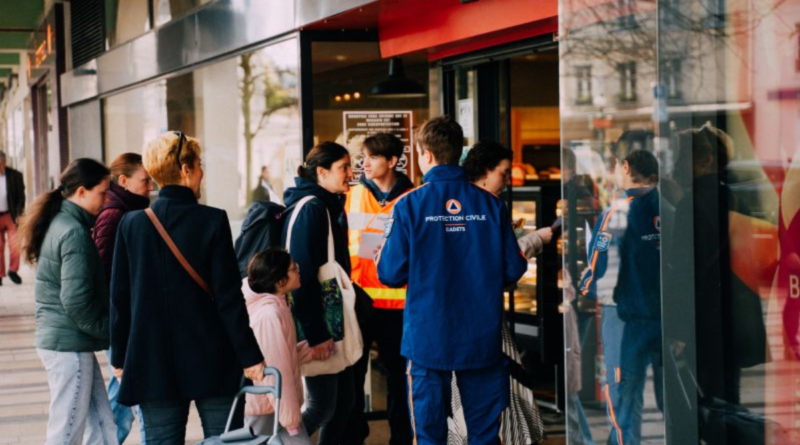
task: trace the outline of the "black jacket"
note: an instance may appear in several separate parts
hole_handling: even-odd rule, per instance
[[[331,218],[331,224],[334,234],[335,259],[349,275],[351,271],[348,244],[348,229],[344,207],[344,195],[332,194],[314,182],[296,177],[296,186],[287,190],[284,195],[285,204],[289,208],[306,196],[311,195],[317,197],[303,207],[296,220],[289,249],[293,259],[300,269],[301,277],[301,288],[293,292],[293,314],[300,324],[306,339],[312,347],[331,338],[324,319],[320,284],[317,278],[318,269],[327,262],[328,212]],[[287,231],[294,209],[287,212],[282,241],[285,247]]]
[[[22,173],[9,167],[6,167],[5,172],[5,176],[7,184],[7,195],[9,212],[14,222],[17,222],[18,218],[22,215],[25,205],[25,187]]]
[[[111,364],[124,371],[119,398],[120,402],[130,406],[150,401],[192,400],[213,397],[232,397],[238,389],[244,368],[261,362],[263,357],[250,326],[234,252],[229,223],[225,211],[198,204],[192,190],[179,186],[167,186],[162,189],[152,209],[185,257],[212,290],[213,298],[201,289],[183,268],[159,235],[144,211],[138,210],[127,213],[122,220],[118,231],[112,271],[111,290]]]

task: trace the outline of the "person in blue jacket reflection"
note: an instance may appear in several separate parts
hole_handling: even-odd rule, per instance
[[[658,188],[658,162],[653,154],[644,150],[633,150],[619,163],[615,172],[618,185],[625,190],[625,198],[615,203],[601,215],[594,228],[589,249],[589,267],[584,273],[579,286],[582,299],[597,299],[597,282],[606,274],[608,266],[608,252],[613,242],[619,245],[620,263],[613,297],[619,319],[623,322],[621,342],[618,353],[619,363],[607,370],[608,415],[613,429],[608,444],[617,445],[638,445],[641,441],[643,401],[647,367],[652,366],[654,374],[654,386],[657,406],[663,411],[663,375],[660,288],[660,255],[662,215],[669,220],[674,212],[667,202],[660,203]],[[623,230],[612,229],[621,225],[612,223],[619,214],[626,215]],[[604,330],[604,343],[608,333]]]
[[[499,444],[500,415],[508,403],[508,371],[502,355],[501,329],[503,286],[518,281],[527,269],[527,261],[522,254],[514,235],[509,210],[499,198],[471,183],[458,165],[463,146],[463,132],[459,124],[447,116],[429,120],[418,129],[416,138],[419,163],[426,183],[398,201],[385,229],[386,241],[377,258],[379,280],[389,287],[408,286],[401,353],[407,360],[408,401],[415,443],[421,445],[447,443],[447,408],[450,402],[451,375],[455,371],[471,444]]]

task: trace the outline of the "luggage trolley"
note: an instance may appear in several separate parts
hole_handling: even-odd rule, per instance
[[[223,434],[199,442],[197,445],[282,445],[282,442],[278,435],[280,424],[279,420],[280,416],[280,403],[282,388],[282,378],[279,370],[273,367],[267,367],[263,370],[265,378],[272,375],[275,379],[274,385],[268,386],[243,385],[235,397],[233,403]],[[271,394],[275,396],[274,411],[275,419],[271,436],[257,435],[248,426],[232,431],[230,429],[240,398],[246,394],[253,394],[262,395]]]

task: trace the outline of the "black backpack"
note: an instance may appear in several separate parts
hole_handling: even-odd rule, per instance
[[[294,206],[286,207],[280,204],[267,201],[254,201],[248,211],[243,224],[241,233],[235,243],[235,250],[241,278],[247,277],[247,266],[252,256],[271,247],[282,247],[282,234],[285,217]]]

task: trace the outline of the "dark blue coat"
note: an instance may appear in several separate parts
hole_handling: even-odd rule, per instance
[[[129,406],[151,401],[195,400],[211,397],[232,397],[237,391],[244,369],[262,361],[263,357],[249,324],[229,223],[225,211],[199,204],[191,189],[180,186],[167,186],[162,189],[152,209],[185,257],[212,290],[213,298],[199,287],[170,251],[145,213],[141,210],[129,212],[123,217],[118,231],[111,280],[111,364],[124,370],[119,397],[120,402]]]
[[[501,360],[501,325],[504,285],[518,281],[527,269],[527,263],[514,236],[510,214],[505,204],[494,195],[470,183],[460,166],[443,165],[435,167],[424,176],[426,184],[409,193],[395,204],[393,215],[386,227],[387,240],[379,255],[378,272],[380,281],[391,288],[408,284],[401,355],[424,367],[442,370],[478,369],[495,365]]]
[[[328,217],[330,213],[334,242],[335,258],[349,276],[351,270],[348,243],[348,227],[344,207],[344,195],[332,194],[314,182],[300,178],[295,178],[296,186],[287,190],[284,195],[285,206],[290,209],[286,214],[282,242],[285,247],[288,226],[294,212],[293,206],[303,198],[310,195],[316,197],[303,207],[298,215],[293,228],[292,241],[289,251],[295,263],[299,266],[301,278],[301,287],[292,293],[293,298],[292,311],[301,328],[306,340],[312,346],[325,342],[330,336],[324,316],[322,301],[322,290],[317,277],[319,268],[327,262]]]

